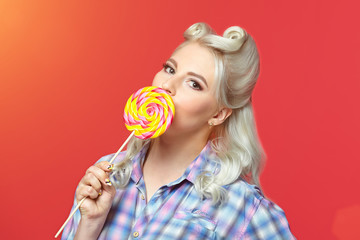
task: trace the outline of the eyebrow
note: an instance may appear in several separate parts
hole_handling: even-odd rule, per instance
[[[186,74],[193,76],[194,76],[200,79],[206,86],[207,88],[208,86],[206,79],[201,75],[197,74],[193,72],[189,72]],[[177,68],[177,63],[174,59],[171,58],[167,60],[174,64],[175,68]]]

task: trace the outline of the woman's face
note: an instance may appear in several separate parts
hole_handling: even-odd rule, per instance
[[[175,116],[172,125],[167,131],[184,134],[189,133],[194,133],[198,131],[205,131],[209,132],[209,123],[214,115],[218,113],[218,105],[215,96],[215,78],[214,74],[215,64],[214,56],[207,48],[200,46],[197,42],[192,42],[174,52],[172,56],[164,63],[164,67],[154,76],[153,85],[160,87],[168,91],[174,101],[175,109]]]

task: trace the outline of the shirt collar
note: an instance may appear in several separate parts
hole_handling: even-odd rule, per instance
[[[145,159],[146,154],[150,145],[150,141],[149,143],[143,146],[143,147],[138,154],[136,154],[132,161],[133,161],[133,169],[131,174],[131,178],[136,184],[139,182],[143,175],[142,168],[143,163]]]
[[[215,174],[219,171],[220,164],[219,160],[216,154],[212,149],[210,141],[209,141],[203,149],[198,156],[189,166],[186,170],[183,176],[189,181],[194,184],[195,182],[196,177],[200,174],[204,172],[207,172],[207,174]]]
[[[177,184],[181,182],[185,179],[194,184],[196,177],[200,174],[205,171],[211,174],[215,174],[219,171],[220,165],[219,159],[214,151],[212,150],[210,140],[205,146],[200,153],[192,162],[187,168],[182,176],[176,180],[172,182],[167,185],[169,187]],[[133,159],[133,168],[131,178],[136,184],[140,181],[143,176],[142,165],[145,159],[146,154],[149,148],[150,143],[147,143],[142,149]]]

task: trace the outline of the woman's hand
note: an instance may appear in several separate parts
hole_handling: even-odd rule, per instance
[[[81,180],[76,191],[76,198],[77,202],[81,201],[85,197],[87,197],[80,207],[80,211],[82,220],[89,220],[87,219],[105,221],[108,213],[111,207],[113,198],[114,198],[116,190],[111,184],[109,177],[109,173],[111,172],[112,166],[109,162],[100,162],[93,166],[88,168],[85,175]]]
[[[111,172],[112,166],[109,162],[100,162],[88,168],[85,175],[81,180],[76,191],[76,199],[79,203],[85,196],[86,198],[80,207],[81,219],[75,235],[74,239],[85,239],[89,240],[93,239],[97,239],[102,229],[112,204],[112,202],[116,192],[109,179],[109,173]]]

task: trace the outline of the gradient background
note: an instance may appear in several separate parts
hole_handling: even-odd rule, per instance
[[[268,157],[268,162],[261,179],[266,195],[285,210],[292,230],[298,239],[359,239],[360,199],[359,159],[360,85],[359,49],[360,38],[358,5],[349,1],[276,0],[226,1],[180,1],[60,0],[27,1],[19,0],[0,0],[0,150],[1,217],[0,230],[1,239],[52,239],[69,214],[75,188],[87,168],[104,155],[115,152],[129,134],[124,126],[122,117],[123,107],[130,94],[139,88],[151,84],[153,77],[178,44],[182,42],[182,32],[192,24],[201,21],[207,22],[221,35],[228,26],[236,25],[244,27],[256,40],[261,56],[261,75],[253,96],[259,133]]]

